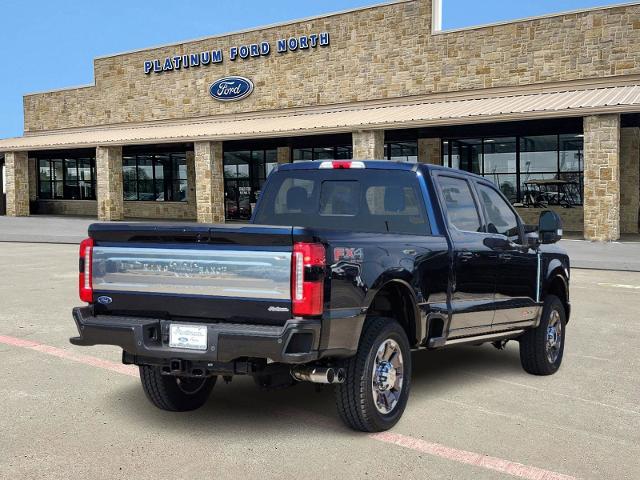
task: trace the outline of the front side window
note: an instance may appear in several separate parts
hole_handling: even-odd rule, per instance
[[[95,158],[87,156],[74,157],[70,155],[66,155],[60,158],[37,158],[38,178],[38,199],[71,200],[95,200]]]
[[[480,219],[476,205],[469,185],[467,181],[462,179],[445,176],[439,176],[438,181],[446,206],[449,223],[461,231],[472,232],[478,232],[482,231]]]
[[[510,238],[513,241],[519,241],[519,227],[516,215],[506,201],[492,188],[486,185],[481,184],[477,184],[480,200],[484,208],[487,223],[486,228],[487,232],[500,234]]]
[[[181,202],[187,201],[187,192],[188,188],[187,179],[186,153],[182,152],[154,154],[156,153],[123,155],[123,173],[124,201],[158,201]]]

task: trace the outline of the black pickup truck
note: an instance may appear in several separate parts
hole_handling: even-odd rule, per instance
[[[187,411],[203,406],[219,376],[229,382],[234,375],[251,375],[261,387],[280,388],[304,381],[334,385],[338,410],[346,424],[360,431],[380,431],[393,427],[405,409],[411,384],[412,350],[445,348],[453,345],[490,343],[502,349],[508,340],[518,340],[523,370],[536,375],[554,374],[561,364],[569,312],[569,258],[555,243],[562,237],[560,218],[550,210],[541,214],[538,226],[526,226],[498,189],[483,177],[441,167],[377,161],[324,161],[281,165],[268,179],[250,224],[175,226],[135,224],[94,224],[80,247],[80,299],[90,305],[72,310],[80,336],[70,339],[74,345],[115,345],[123,348],[123,363],[139,365],[143,388],[150,401],[162,410]]]

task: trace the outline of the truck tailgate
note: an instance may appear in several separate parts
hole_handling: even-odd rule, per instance
[[[291,317],[291,273],[292,227],[227,226],[205,227],[171,227],[163,226],[96,224],[90,228],[90,235],[94,240],[92,275],[95,306],[100,314],[141,315],[172,319],[208,320],[244,323],[282,324]]]

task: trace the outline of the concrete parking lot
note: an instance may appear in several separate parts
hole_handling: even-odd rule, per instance
[[[403,420],[388,434],[368,435],[351,432],[338,421],[330,389],[317,392],[309,384],[278,392],[260,392],[249,378],[236,378],[229,386],[220,381],[206,407],[196,412],[175,415],[153,408],[144,397],[135,369],[121,365],[118,348],[100,347],[85,349],[71,346],[67,339],[77,333],[69,312],[77,303],[77,248],[71,245],[0,243],[0,439],[0,479],[130,478],[142,479],[255,478],[425,478],[634,479],[640,478],[640,272],[574,270],[572,281],[573,316],[569,326],[563,368],[553,377],[527,376],[520,366],[517,343],[511,342],[504,352],[487,346],[414,353],[413,391]]]

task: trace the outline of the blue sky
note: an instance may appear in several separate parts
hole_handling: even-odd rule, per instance
[[[92,1],[62,0],[2,0],[0,7],[0,55],[3,61],[0,71],[0,138],[23,135],[22,96],[26,93],[93,83],[93,57],[169,43],[335,11],[378,3],[374,0],[323,0],[319,2],[292,0],[234,0],[229,2],[217,0],[100,0]],[[601,0],[444,0],[443,13],[443,28],[453,28],[541,14],[617,3],[621,1]]]

